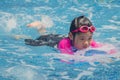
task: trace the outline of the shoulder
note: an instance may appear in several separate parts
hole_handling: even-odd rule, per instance
[[[68,54],[72,55],[73,53],[72,48],[71,50],[72,47],[71,42],[69,38],[64,38],[59,42],[58,46],[58,50],[59,49],[61,53]]]
[[[59,41],[58,48],[61,48],[70,47],[71,45],[70,39],[67,37],[68,38],[63,38],[60,42]]]

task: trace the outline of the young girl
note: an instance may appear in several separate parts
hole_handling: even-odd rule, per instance
[[[80,16],[78,17],[77,17],[74,19],[73,20],[71,23],[70,30],[68,36],[69,37],[65,37],[55,34],[43,35],[41,36],[35,40],[29,39],[25,39],[25,43],[29,45],[36,46],[40,46],[45,45],[53,47],[57,44],[58,44],[57,46],[61,53],[73,55],[73,53],[77,51],[77,50],[81,50],[85,49],[89,47],[95,48],[99,48],[99,47],[103,46],[103,44],[97,43],[94,41],[92,37],[93,37],[93,33],[95,32],[95,28],[96,29],[88,18],[84,16]],[[113,53],[114,51],[115,50],[111,50],[107,53]]]
[[[63,53],[72,54],[78,50],[82,50],[88,48],[89,46],[94,47],[100,47],[101,45],[96,43],[96,42],[93,41],[92,37],[95,30],[95,28],[92,24],[91,22],[87,17],[83,16],[78,16],[80,17],[76,17],[72,22],[70,27],[70,31],[67,38],[62,39],[59,43],[58,45],[58,49]]]

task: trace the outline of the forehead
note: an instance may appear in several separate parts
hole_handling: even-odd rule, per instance
[[[89,31],[85,33],[80,33],[76,34],[77,36],[82,37],[90,37],[94,34]]]

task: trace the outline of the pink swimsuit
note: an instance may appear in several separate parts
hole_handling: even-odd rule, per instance
[[[61,40],[58,45],[58,48],[62,54],[63,53],[73,55],[73,53],[76,51],[73,51],[73,46],[72,48],[71,42],[69,38],[65,38]],[[104,45],[99,43],[98,43],[94,41],[92,41],[90,45],[92,48],[98,48]],[[109,52],[110,54],[115,53],[115,52],[116,51],[112,50]]]

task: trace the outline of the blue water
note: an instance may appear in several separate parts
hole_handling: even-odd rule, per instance
[[[46,15],[48,16],[53,20],[54,24],[54,25],[46,31],[49,33],[63,34],[67,35],[69,31],[69,29],[70,23],[73,18],[77,16],[84,15],[91,19],[91,20],[95,26],[96,26],[97,30],[94,35],[95,40],[100,42],[113,44],[117,47],[116,48],[120,49],[120,28],[119,30],[120,22],[120,1],[118,0],[66,0],[68,1],[62,0],[1,0],[0,3],[0,80],[120,80],[120,60],[107,64],[109,67],[106,66],[100,63],[96,63],[96,66],[93,66],[86,62],[77,63],[69,64],[65,63],[53,58],[55,56],[44,56],[44,54],[59,54],[58,50],[57,49],[46,46],[36,46],[38,47],[26,45],[24,43],[24,39],[20,39],[18,40],[14,39],[13,35],[24,35],[32,37],[34,39],[40,36],[36,29],[26,27],[26,24],[38,20],[40,20],[42,15]]]

